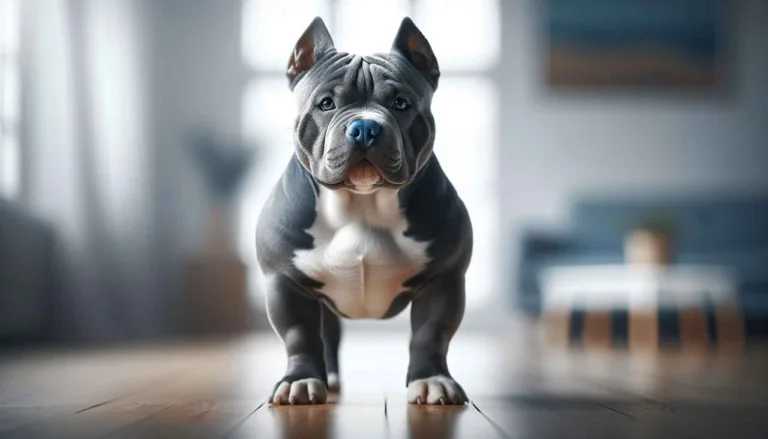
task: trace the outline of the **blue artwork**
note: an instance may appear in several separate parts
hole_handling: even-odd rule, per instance
[[[724,2],[717,0],[550,0],[546,3],[545,26],[548,42],[547,81],[550,86],[616,87],[671,87],[714,88],[723,82],[723,42]]]

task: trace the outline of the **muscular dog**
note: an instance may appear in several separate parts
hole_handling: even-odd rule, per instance
[[[256,242],[259,263],[266,279],[267,309],[271,324],[284,343],[287,355],[287,370],[270,395],[271,403],[309,404],[326,402],[327,391],[339,388],[338,350],[340,339],[340,318],[390,318],[411,304],[410,361],[406,378],[408,400],[413,403],[438,404],[463,404],[468,399],[460,385],[450,376],[446,360],[449,344],[462,319],[465,301],[465,274],[472,252],[472,232],[468,213],[433,153],[435,122],[430,107],[440,76],[439,65],[427,40],[408,17],[403,20],[389,53],[362,56],[337,51],[323,20],[316,18],[297,41],[287,67],[287,75],[298,109],[294,133],[295,152],[259,217]]]

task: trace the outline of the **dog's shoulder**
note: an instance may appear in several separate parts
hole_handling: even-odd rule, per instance
[[[435,155],[433,153],[429,160],[413,183],[400,192],[400,203],[409,226],[404,235],[421,242],[430,242],[428,253],[432,262],[423,275],[428,277],[436,273],[457,269],[463,272],[468,266],[472,248],[472,229],[469,215],[465,206],[452,184],[443,171]],[[420,278],[413,281],[419,283]]]
[[[276,269],[282,265],[289,265],[294,253],[297,249],[308,249],[313,247],[313,238],[307,231],[315,221],[316,215],[317,188],[313,180],[301,165],[295,155],[291,159],[285,171],[274,188],[259,217],[256,233],[256,248],[260,265],[265,269]]]

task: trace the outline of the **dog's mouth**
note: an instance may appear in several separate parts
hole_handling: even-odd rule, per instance
[[[366,159],[365,158],[350,168],[344,181],[344,185],[348,188],[355,190],[369,191],[384,185],[385,181],[383,176],[373,163]]]

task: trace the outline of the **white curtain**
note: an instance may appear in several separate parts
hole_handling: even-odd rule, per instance
[[[145,99],[148,94],[144,74],[146,45],[141,1],[107,0],[24,0],[22,8],[23,141],[22,199],[33,211],[53,224],[59,236],[62,250],[66,288],[58,310],[67,338],[103,340],[154,334],[163,329],[163,301],[155,287],[152,211],[148,132],[149,114]]]

